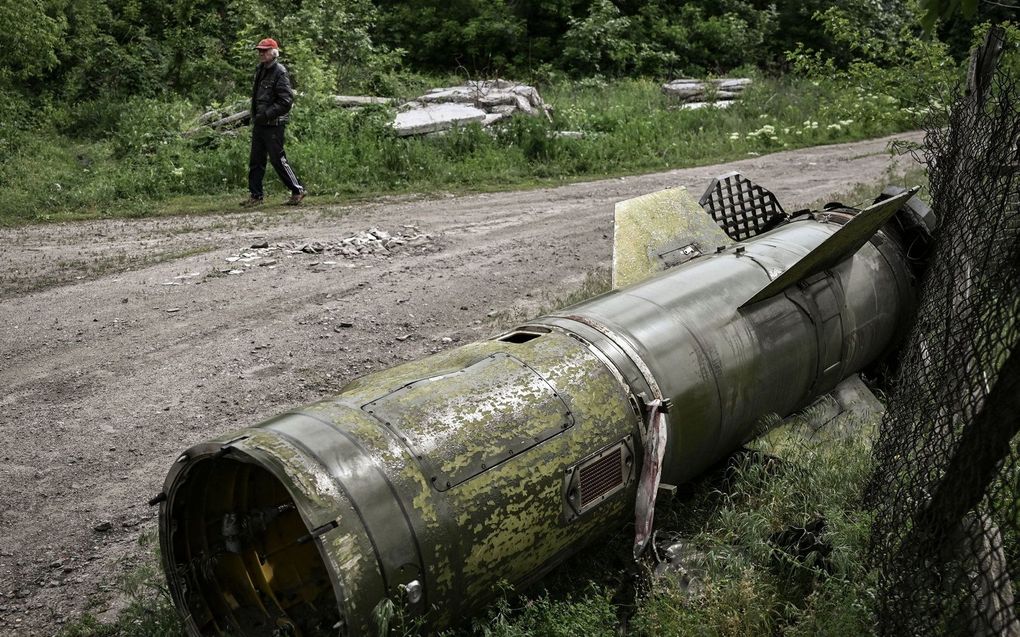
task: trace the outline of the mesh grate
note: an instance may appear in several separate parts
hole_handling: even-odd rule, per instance
[[[596,461],[580,468],[579,483],[582,507],[586,507],[600,497],[612,491],[624,483],[622,447],[618,447]]]
[[[740,241],[753,237],[775,226],[788,217],[773,193],[755,184],[737,171],[715,178],[711,183],[699,201],[700,205],[708,211],[716,222],[730,238]]]
[[[1020,635],[1014,591],[1020,583],[1020,150],[1020,89],[1016,78],[997,72],[989,85],[956,100],[949,114],[940,113],[927,124],[926,155],[933,207],[939,225],[923,286],[917,320],[903,350],[900,371],[874,451],[875,468],[866,492],[866,506],[874,512],[869,561],[879,574],[876,611],[880,635]]]

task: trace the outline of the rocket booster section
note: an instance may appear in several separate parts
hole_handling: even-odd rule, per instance
[[[682,264],[636,256],[640,281],[524,325],[508,333],[357,379],[336,396],[185,451],[172,467],[159,497],[162,558],[173,598],[192,635],[375,635],[377,617],[400,607],[405,617],[423,617],[424,626],[438,629],[481,608],[501,581],[530,582],[595,538],[634,519],[639,491],[654,494],[659,479],[674,484],[689,480],[751,437],[756,422],[765,414],[787,415],[887,353],[913,307],[912,275],[896,234],[869,231],[863,219],[882,226],[913,192],[907,192],[857,214],[848,210],[796,217],[738,243],[714,234],[724,223],[704,225],[705,211],[691,209],[698,232],[672,232],[668,242],[691,242],[648,253],[684,253]],[[661,444],[661,475],[647,470],[651,443]],[[804,272],[789,286],[768,287],[800,264]],[[649,425],[656,416],[664,425],[662,437]]]

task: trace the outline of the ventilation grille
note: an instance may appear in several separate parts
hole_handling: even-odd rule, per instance
[[[580,498],[581,508],[586,507],[624,483],[622,447],[616,447],[603,457],[588,465],[581,467],[579,478]]]
[[[740,241],[753,237],[774,227],[787,218],[785,211],[779,203],[774,194],[749,180],[739,173],[735,172],[714,179],[699,201],[700,205],[708,211],[716,222],[731,239]]]
[[[609,500],[633,483],[635,474],[634,447],[631,435],[622,440],[591,455],[565,470],[563,486],[564,505],[562,519],[566,523],[573,522],[589,511],[596,508]]]

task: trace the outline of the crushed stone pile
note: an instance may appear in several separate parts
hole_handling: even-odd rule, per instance
[[[231,267],[218,269],[220,274],[241,274],[249,267],[277,267],[284,260],[305,255],[313,255],[336,259],[355,260],[369,257],[386,258],[400,250],[414,249],[420,252],[431,252],[438,249],[433,235],[421,232],[414,225],[404,225],[399,232],[391,233],[374,227],[340,239],[323,241],[311,240],[290,241],[277,243],[261,242],[225,258]],[[338,265],[338,260],[312,260],[304,265]]]

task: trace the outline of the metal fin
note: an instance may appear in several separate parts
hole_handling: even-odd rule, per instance
[[[727,246],[734,243],[683,187],[676,187],[618,202],[615,209],[614,249],[612,281],[614,289],[630,285],[705,253],[712,253],[720,246]]]
[[[823,242],[760,290],[739,307],[743,308],[778,294],[799,281],[832,267],[854,254],[918,191],[916,187],[863,209],[838,230],[827,238]]]
[[[788,219],[788,215],[772,192],[750,180],[737,171],[719,176],[712,180],[699,202],[728,236],[737,241],[743,241],[771,229]]]

